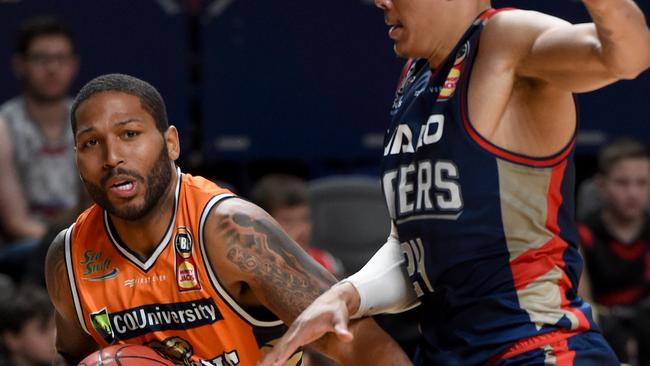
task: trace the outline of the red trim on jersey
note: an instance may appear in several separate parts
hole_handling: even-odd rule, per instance
[[[566,290],[572,288],[572,283],[564,270],[565,264],[563,257],[568,245],[560,236],[560,228],[558,222],[558,213],[563,200],[561,189],[567,162],[566,160],[552,169],[547,197],[547,212],[546,227],[553,233],[553,237],[540,247],[527,250],[511,261],[510,265],[516,290],[522,290],[539,278],[555,268],[559,268],[562,273],[561,278],[558,282],[560,299],[561,299],[560,308],[574,314],[578,322],[576,330],[585,330],[590,328],[589,321],[582,311],[571,306],[571,302],[566,296]]]
[[[568,144],[557,153],[546,157],[534,157],[510,151],[494,144],[482,136],[476,130],[470,121],[469,117],[467,101],[467,92],[469,85],[468,80],[472,70],[465,70],[462,76],[460,108],[464,126],[469,135],[480,147],[497,156],[515,163],[537,167],[550,167],[558,164],[567,157],[575,145],[577,130],[577,121],[576,124],[576,130]],[[515,8],[502,8],[498,9],[489,9],[482,14],[478,19],[485,20],[489,19],[496,14],[503,11],[516,10]],[[577,118],[577,107],[576,109],[576,120]]]
[[[402,71],[398,82],[396,91],[399,91],[401,87],[402,88],[409,70],[414,61],[415,60],[411,58],[406,61],[405,66],[404,66]]]
[[[568,341],[566,339],[562,341],[555,344],[551,345],[553,354],[556,358],[556,366],[573,366],[574,362],[575,354],[575,350],[570,350],[568,345]]]
[[[491,366],[498,362],[498,361],[508,359],[535,349],[537,349],[547,345],[552,345],[567,342],[567,346],[566,350],[568,350],[568,344],[567,339],[573,336],[580,334],[583,331],[574,331],[561,329],[540,335],[522,339],[516,342],[508,348],[499,354],[491,358],[484,366]],[[563,347],[558,345],[557,351],[561,352]],[[553,348],[554,352],[556,349],[554,346]]]

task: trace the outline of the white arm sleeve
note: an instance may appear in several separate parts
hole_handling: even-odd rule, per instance
[[[356,273],[340,282],[350,282],[357,290],[360,297],[360,303],[358,311],[350,317],[355,318],[383,313],[397,313],[403,311],[417,303],[417,296],[404,266],[405,260],[401,251],[395,228],[393,224],[390,236],[385,244],[380,248],[363,268]]]

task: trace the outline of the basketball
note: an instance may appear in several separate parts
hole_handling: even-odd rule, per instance
[[[107,347],[92,353],[79,363],[79,366],[133,366],[140,365],[175,366],[170,360],[166,359],[152,349],[148,347],[140,345],[135,345],[121,344]]]

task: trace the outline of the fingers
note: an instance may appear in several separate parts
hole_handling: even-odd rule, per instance
[[[296,335],[297,333],[294,329],[290,329],[278,342],[269,353],[267,353],[257,365],[260,366],[281,366],[289,359],[302,344]]]
[[[348,326],[348,320],[347,316],[346,316],[341,313],[334,313],[334,331],[337,336],[341,341],[345,342],[349,342],[353,340],[353,334],[349,331]]]

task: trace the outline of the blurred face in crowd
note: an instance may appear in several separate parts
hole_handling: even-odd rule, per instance
[[[151,114],[142,107],[139,97],[119,92],[99,92],[81,103],[76,111],[77,124],[76,141],[76,155],[79,172],[88,192],[94,201],[104,208],[111,214],[125,220],[137,220],[149,214],[171,185],[172,173],[172,161],[177,159],[179,154],[177,130],[172,125],[164,134],[159,131]]]
[[[58,101],[66,96],[78,70],[78,61],[73,51],[73,46],[67,37],[60,35],[42,35],[34,38],[30,43],[25,55],[17,55],[14,59],[14,67],[18,77],[24,84],[25,92],[30,96],[42,101]]]
[[[604,196],[607,207],[612,213],[622,219],[630,220],[638,218],[642,215],[650,197],[650,160],[643,158],[626,158],[619,161],[612,166],[608,175],[599,177],[599,186]]]
[[[290,237],[305,249],[309,248],[312,230],[311,210],[308,204],[300,204],[298,205],[277,207],[272,210],[271,214]]]
[[[18,333],[6,332],[4,338],[5,344],[9,351],[13,360],[18,364],[39,365],[51,365],[53,359],[55,354],[55,327],[54,316],[44,319],[38,317],[28,320],[23,327]]]

